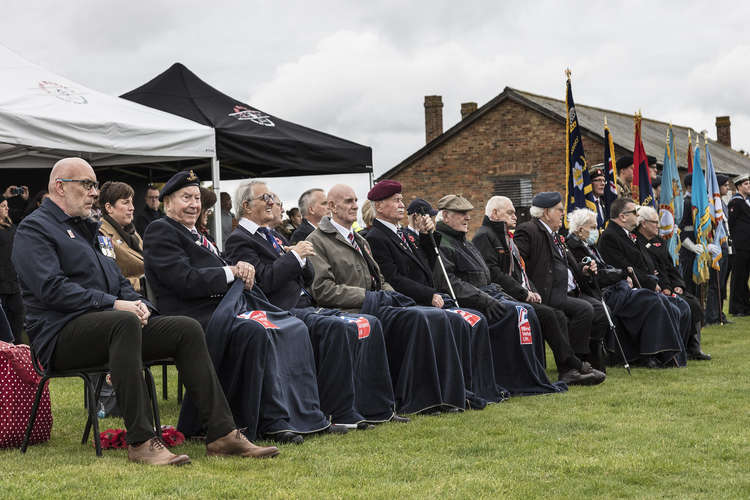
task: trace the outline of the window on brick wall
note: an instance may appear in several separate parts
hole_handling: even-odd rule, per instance
[[[533,196],[532,181],[530,177],[526,176],[501,176],[495,178],[493,195],[500,196],[504,196],[510,199],[516,208],[518,223],[524,222],[530,218],[528,214]]]

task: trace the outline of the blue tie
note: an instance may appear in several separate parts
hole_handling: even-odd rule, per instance
[[[263,226],[259,226],[258,231],[262,233],[265,237],[267,241],[271,243],[278,254],[280,255],[285,254],[283,250],[276,240],[276,239],[271,233],[271,232],[268,228]]]

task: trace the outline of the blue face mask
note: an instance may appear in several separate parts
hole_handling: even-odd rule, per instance
[[[598,229],[593,229],[589,231],[589,234],[586,240],[586,242],[591,245],[595,245],[597,242],[599,237],[599,233]]]

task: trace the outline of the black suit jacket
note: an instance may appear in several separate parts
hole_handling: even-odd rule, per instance
[[[420,235],[421,243],[418,247],[407,238],[408,249],[398,235],[375,218],[371,228],[367,233],[366,238],[371,248],[373,256],[387,282],[397,291],[412,298],[419,304],[430,305],[434,294],[438,293],[433,284],[432,271],[435,257],[432,264],[423,250],[432,246],[428,235]]]
[[[673,262],[669,252],[667,243],[661,238],[657,236],[650,240],[638,233],[639,246],[640,245],[647,250],[645,255],[647,264],[654,267],[658,273],[659,284],[664,289],[668,289],[673,291],[676,286],[685,289],[685,284],[679,271]]]
[[[154,293],[156,302],[161,312],[165,314],[189,316],[199,321],[205,328],[213,312],[229,288],[224,269],[226,262],[206,248],[196,243],[193,236],[186,227],[167,216],[152,222],[148,225],[143,241],[143,248],[145,275]]]
[[[290,241],[292,245],[304,240],[316,229],[306,218],[303,218],[301,225],[291,234]]]
[[[600,253],[606,263],[620,269],[633,268],[641,287],[654,290],[659,280],[654,274],[655,270],[653,266],[650,266],[645,256],[645,248],[632,240],[622,227],[611,221],[600,237],[597,246]]]
[[[552,236],[537,218],[519,225],[514,234],[514,241],[526,263],[526,269],[529,279],[533,282],[542,298],[543,303],[552,307],[559,307],[563,305],[567,296],[568,280],[568,268],[574,273],[574,278],[580,278],[579,267],[566,249],[564,257],[558,251]]]
[[[246,261],[255,267],[255,281],[263,290],[270,302],[282,309],[288,310],[298,306],[302,290],[306,283],[311,283],[313,276],[312,264],[308,261],[303,269],[294,254],[290,252],[280,255],[266,238],[258,232],[252,233],[239,224],[226,240],[224,253],[230,263],[235,264],[239,261]],[[271,234],[281,240],[284,247],[289,245],[282,235],[273,230]]]

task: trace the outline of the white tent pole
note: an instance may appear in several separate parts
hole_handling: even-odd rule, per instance
[[[374,171],[370,171],[369,174],[369,184],[371,190],[374,185],[373,172]]]
[[[214,155],[211,160],[211,170],[214,193],[216,194],[218,207],[214,209],[214,232],[216,239],[216,244],[219,250],[223,251],[223,243],[221,229],[221,215],[220,192],[220,165],[216,156]]]

